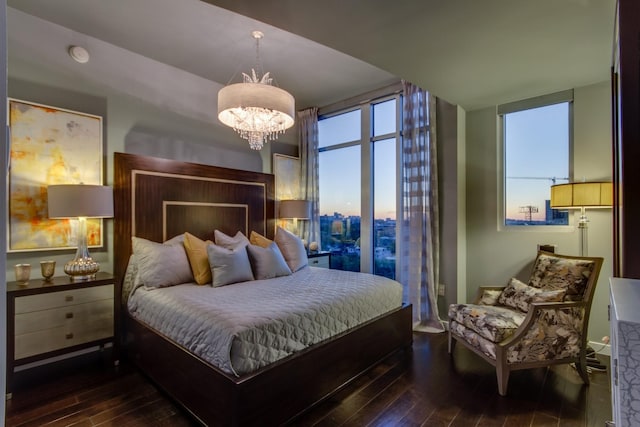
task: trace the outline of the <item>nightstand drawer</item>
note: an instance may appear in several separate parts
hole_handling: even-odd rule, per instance
[[[91,319],[91,321],[77,322],[40,331],[17,335],[15,337],[14,359],[16,360],[44,353],[98,340],[112,337],[113,333],[113,315],[103,318]]]
[[[322,256],[317,256],[309,258],[308,260],[308,264],[309,266],[326,268],[330,268],[330,255],[320,255]]]
[[[15,315],[15,333],[16,335],[45,330],[61,326],[74,325],[78,324],[81,325],[95,319],[113,318],[114,303],[113,299],[106,299],[98,301],[46,310],[35,311]]]
[[[17,314],[75,305],[100,300],[109,299],[113,299],[114,285],[105,285],[57,292],[53,292],[19,297],[15,298],[15,313]]]

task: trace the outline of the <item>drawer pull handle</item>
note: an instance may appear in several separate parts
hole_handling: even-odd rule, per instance
[[[68,302],[69,302],[73,301],[74,297],[72,295],[68,295],[65,297],[65,301]]]
[[[74,337],[73,333],[67,333],[65,336],[66,339],[73,339],[73,335]]]
[[[65,317],[66,319],[70,319],[74,317],[74,314],[71,312],[67,313],[66,312]]]

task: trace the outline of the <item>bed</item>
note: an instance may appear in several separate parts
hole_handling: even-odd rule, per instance
[[[411,323],[411,307],[403,304],[383,309],[384,313],[353,325],[349,324],[344,330],[280,357],[264,366],[241,368],[219,364],[194,350],[190,351],[158,326],[128,310],[129,288],[123,293],[123,285],[132,252],[132,236],[154,242],[161,242],[187,232],[203,240],[214,240],[213,230],[232,235],[239,230],[246,235],[253,231],[273,240],[276,227],[274,216],[274,175],[208,166],[115,152],[114,166],[115,223],[114,227],[115,273],[118,280],[116,300],[116,329],[121,337],[115,350],[129,358],[136,366],[201,423],[207,425],[278,425],[286,423],[343,387],[394,352],[410,349],[412,340]],[[348,273],[308,267],[290,275],[290,280],[303,280],[314,282],[358,281]],[[183,292],[173,288],[167,294],[185,294],[196,300],[203,287],[185,282]],[[261,283],[243,283],[227,287],[245,288],[247,292]],[[335,298],[332,289],[327,286],[328,298]],[[293,284],[283,281],[284,291]],[[294,308],[303,304],[295,301]]]

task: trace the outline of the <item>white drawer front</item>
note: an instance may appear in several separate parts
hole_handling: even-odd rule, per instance
[[[309,266],[326,268],[330,268],[329,262],[330,258],[329,255],[325,255],[327,256],[322,256],[311,258],[308,259],[308,262]]]
[[[108,317],[91,319],[90,321],[82,323],[78,322],[45,330],[30,333],[15,335],[15,343],[14,356],[16,360],[64,348],[105,338],[109,338],[113,336],[113,315]]]
[[[34,311],[15,315],[15,335],[45,330],[57,327],[70,325],[81,324],[99,319],[112,318],[114,304],[113,299],[106,299],[87,303],[74,305],[46,310]]]
[[[19,297],[15,298],[15,313],[17,314],[68,306],[80,304],[98,300],[113,299],[114,285],[108,285],[83,288],[67,291],[62,291]]]

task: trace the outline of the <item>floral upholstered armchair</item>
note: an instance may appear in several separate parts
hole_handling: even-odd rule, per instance
[[[480,287],[475,304],[452,304],[449,308],[449,354],[453,352],[457,340],[496,367],[499,395],[506,395],[510,371],[565,363],[574,363],[584,383],[589,384],[586,362],[587,330],[590,309],[603,258],[566,256],[539,251],[528,284],[512,278],[506,287]]]

